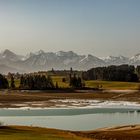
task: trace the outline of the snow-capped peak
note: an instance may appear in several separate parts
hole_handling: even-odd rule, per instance
[[[140,53],[138,54],[137,54],[134,56],[130,58],[130,60],[134,60],[135,61],[139,60],[140,62]]]
[[[121,55],[119,56],[113,56],[115,55],[105,57],[103,58],[97,57],[93,55],[90,54],[86,55],[80,55],[72,51],[60,51],[55,53],[53,52],[45,52],[42,50],[37,51],[39,52],[31,53],[29,54],[24,56],[18,55],[8,49],[0,53],[0,64],[5,64],[8,66],[15,66],[15,68],[20,68],[24,70],[25,69],[28,71],[50,70],[52,68],[60,70],[68,69],[71,67],[72,67],[76,70],[87,70],[94,67],[99,67],[111,65],[120,65],[125,64],[140,65],[140,53],[133,56],[134,57],[128,58],[126,57]]]
[[[37,55],[43,54],[46,53],[42,50],[40,50],[35,53]]]
[[[2,50],[1,57],[3,59],[13,61],[23,60],[25,57],[20,55],[18,55],[11,51],[7,49],[3,51]]]

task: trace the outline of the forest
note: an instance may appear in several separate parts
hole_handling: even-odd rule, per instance
[[[93,68],[87,71],[82,73],[82,76],[84,80],[96,80],[111,81],[115,81],[132,82],[138,82],[140,78],[140,66],[135,67],[130,65],[123,65],[117,66],[113,65],[111,66],[105,67],[101,67]]]

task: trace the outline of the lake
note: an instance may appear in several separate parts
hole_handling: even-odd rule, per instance
[[[130,108],[87,108],[81,109],[83,108],[75,109],[46,109],[0,109],[0,122],[4,124],[5,125],[20,125],[37,126],[44,127],[61,129],[68,130],[91,130],[99,128],[114,126],[121,125],[135,124],[139,124],[140,122],[140,111],[138,107],[134,107]]]

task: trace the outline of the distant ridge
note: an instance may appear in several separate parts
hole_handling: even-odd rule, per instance
[[[97,57],[90,54],[86,55],[80,55],[72,51],[66,51],[68,52],[63,51],[55,52],[57,53],[51,52],[46,52],[42,50],[40,50],[37,52],[31,52],[25,56],[19,55],[7,49],[0,53],[0,73],[15,72],[29,72],[45,70],[50,70],[53,68],[59,70],[69,69],[72,67],[76,70],[87,70],[94,67],[104,66],[113,65],[129,64],[132,65],[140,65],[140,53],[133,56],[129,58],[124,56],[110,56],[102,58]]]

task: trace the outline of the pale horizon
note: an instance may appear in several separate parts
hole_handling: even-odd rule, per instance
[[[24,55],[30,52],[36,52],[39,50],[43,50],[46,52],[69,51],[73,51],[79,54],[91,54],[98,57],[103,57],[112,55],[117,56],[121,55],[129,57],[134,55],[140,52],[140,38],[139,40],[140,32],[140,1],[138,0],[76,0],[72,0],[68,1],[62,0],[56,1],[58,0],[25,0],[21,1],[15,0],[0,0],[0,16],[1,20],[0,25],[0,51],[8,49],[18,54]]]

